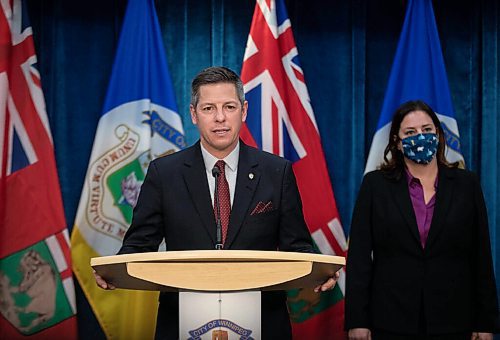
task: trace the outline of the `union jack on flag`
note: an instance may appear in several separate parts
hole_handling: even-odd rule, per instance
[[[283,0],[257,0],[244,58],[241,76],[244,83],[245,94],[249,104],[247,121],[241,132],[241,137],[246,143],[281,156],[292,162],[303,203],[304,216],[316,245],[323,254],[346,256],[347,245],[337,208],[325,160],[318,129],[300,62],[291,26]],[[304,290],[289,292],[289,304],[295,338],[328,339],[338,339],[346,337],[343,331],[344,311],[344,273],[333,291],[319,295],[310,293]]]
[[[15,339],[33,336],[40,339],[61,338],[73,339],[77,337],[76,324],[76,309],[70,257],[69,243],[55,161],[53,144],[41,86],[40,75],[35,66],[37,61],[35,53],[33,39],[25,5],[20,0],[1,1],[0,22],[0,285],[1,289],[0,324],[0,334],[7,339]]]
[[[34,94],[33,99],[41,97],[41,101],[34,100],[32,105],[29,109],[44,111],[43,95],[41,91],[40,77],[36,66],[36,59],[32,37],[32,29],[28,25],[25,7],[15,8],[22,5],[18,0],[11,8],[8,3],[2,2],[4,14],[1,19],[2,28],[1,45],[2,50],[6,52],[0,60],[1,73],[0,78],[0,92],[2,108],[1,117],[3,123],[2,136],[2,142],[9,141],[0,152],[0,161],[2,172],[2,176],[11,174],[31,164],[35,163],[38,159],[21,117],[25,112],[19,111],[16,105],[24,98],[12,98],[19,94]],[[42,122],[45,129],[49,129],[46,113]],[[40,103],[43,107],[35,107]],[[12,21],[5,21],[9,17]],[[9,90],[9,78],[11,87]]]

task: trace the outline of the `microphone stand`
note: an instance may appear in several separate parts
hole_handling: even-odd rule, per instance
[[[221,174],[220,169],[216,166],[214,166],[212,170],[212,174],[215,179],[215,188],[214,193],[216,209],[216,242],[215,249],[218,250],[222,250],[223,248],[222,237],[222,227],[220,215],[220,205],[218,191],[218,178]]]

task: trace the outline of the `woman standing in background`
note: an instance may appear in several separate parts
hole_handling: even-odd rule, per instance
[[[367,174],[364,178],[353,214],[347,263],[346,292],[346,315],[345,324],[351,339],[492,339],[498,310],[487,217],[483,194],[477,177],[472,173],[447,162],[445,158],[445,136],[436,113],[423,101],[410,101],[398,107],[393,118],[388,144],[384,153],[385,162],[380,169]]]

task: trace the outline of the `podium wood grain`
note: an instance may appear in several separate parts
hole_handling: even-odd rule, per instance
[[[330,277],[345,264],[345,257],[316,254],[289,252],[225,250],[198,250],[196,251],[174,251],[130,254],[91,258],[91,265],[104,279],[119,288],[129,289],[169,291],[187,290],[200,291],[235,291],[261,289],[259,290],[279,290],[297,288],[314,287]]]

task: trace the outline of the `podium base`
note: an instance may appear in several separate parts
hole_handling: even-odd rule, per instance
[[[179,329],[180,339],[199,340],[212,340],[261,339],[261,291],[232,292],[203,292],[181,291],[179,294]]]

